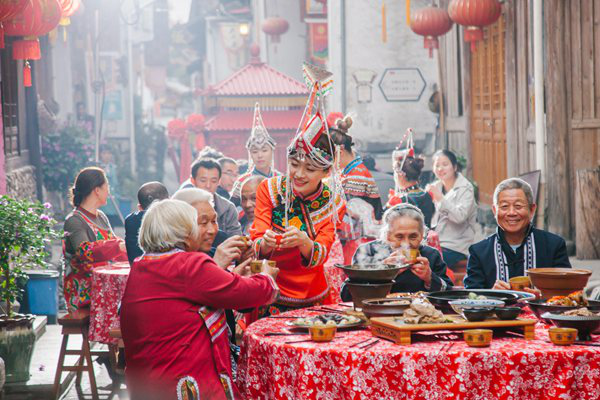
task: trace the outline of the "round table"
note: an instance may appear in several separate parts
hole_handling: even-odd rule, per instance
[[[115,263],[103,267],[98,267],[93,270],[92,277],[89,340],[109,344],[116,344],[118,340],[109,336],[109,330],[120,327],[118,312],[118,306],[124,293],[130,270],[129,263]]]
[[[539,322],[536,327],[536,340],[526,340],[511,334],[496,334],[489,348],[471,348],[463,341],[461,332],[419,333],[411,345],[404,346],[382,339],[367,350],[359,348],[376,340],[367,328],[339,332],[332,343],[285,343],[310,338],[306,335],[290,336],[264,336],[268,332],[279,332],[289,330],[285,318],[266,318],[249,325],[243,339],[242,352],[238,368],[238,386],[245,399],[452,399],[597,399],[600,392],[600,347],[577,345],[565,347],[556,346],[548,342],[547,327]],[[306,309],[283,313],[279,317],[319,315]]]

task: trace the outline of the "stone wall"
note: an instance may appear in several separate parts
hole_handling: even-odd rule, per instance
[[[6,195],[16,198],[27,198],[33,200],[37,199],[35,168],[29,164],[28,166],[10,171],[7,171],[6,176]]]

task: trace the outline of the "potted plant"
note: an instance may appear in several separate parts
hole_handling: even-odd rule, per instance
[[[0,357],[4,360],[6,368],[6,383],[22,382],[29,380],[29,366],[35,341],[35,334],[33,330],[33,316],[14,313],[11,306],[21,291],[18,281],[26,277],[22,270],[24,266],[36,268],[46,267],[45,259],[48,255],[46,247],[52,240],[58,238],[61,233],[53,228],[56,222],[49,214],[50,204],[15,199],[7,196],[0,196],[0,299],[4,306],[4,313],[0,315]]]

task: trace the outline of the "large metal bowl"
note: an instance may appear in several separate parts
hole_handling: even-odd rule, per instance
[[[367,265],[344,265],[336,264],[335,266],[343,271],[350,280],[351,282],[370,283],[386,283],[394,280],[401,270],[410,266],[401,266],[381,264]]]
[[[526,302],[533,313],[535,314],[538,319],[547,323],[551,322],[546,320],[542,319],[542,314],[547,313],[557,314],[561,314],[566,311],[582,308],[584,306],[566,306],[558,305],[546,304],[546,300],[540,299],[536,299],[532,300],[527,300]],[[600,312],[600,301],[594,300],[588,300],[588,306],[585,307],[591,311],[596,312]]]
[[[592,340],[590,334],[593,332],[597,332],[600,328],[600,316],[568,316],[547,312],[541,315],[541,318],[552,322],[555,326],[569,328],[574,328],[578,330],[578,339],[584,341]]]
[[[377,298],[375,299],[371,299],[363,300],[362,305],[362,311],[368,318],[377,317],[394,316],[403,315],[404,310],[410,307],[412,299],[408,298]]]
[[[355,308],[363,308],[363,300],[378,298],[384,298],[390,291],[395,282],[393,281],[382,283],[363,283],[346,281],[346,285],[350,292]]]

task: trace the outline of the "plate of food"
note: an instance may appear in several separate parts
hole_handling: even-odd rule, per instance
[[[542,299],[532,299],[526,301],[532,312],[541,320],[545,320],[541,315],[547,312],[555,314],[563,313],[566,311],[579,309],[585,307],[589,310],[596,312],[600,311],[600,301],[596,300],[587,300],[583,295],[583,291],[577,291],[565,296],[555,296],[546,300]]]
[[[512,291],[498,290],[467,289],[463,290],[452,290],[433,292],[426,295],[426,298],[435,306],[443,312],[449,314],[455,313],[455,311],[448,302],[456,300],[495,300],[502,301],[507,306],[516,304],[521,297]]]
[[[364,322],[363,320],[355,316],[331,313],[332,314],[327,313],[305,318],[301,317],[291,321],[287,321],[285,325],[295,328],[307,329],[314,326],[335,326],[339,329],[347,329],[362,326]]]

